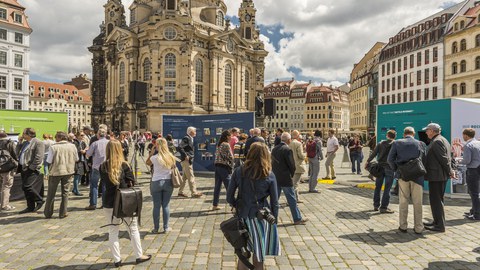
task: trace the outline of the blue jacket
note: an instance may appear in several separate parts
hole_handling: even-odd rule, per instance
[[[392,170],[396,172],[397,178],[402,178],[400,174],[399,176],[398,165],[408,162],[410,160],[420,157],[425,166],[426,154],[426,147],[425,143],[421,142],[410,136],[407,136],[406,138],[395,141],[393,143],[387,159],[390,166]],[[415,182],[423,186],[424,177],[420,177],[419,179],[415,180]]]
[[[272,172],[267,178],[260,180],[253,180],[254,187],[256,192],[254,193],[252,186],[250,183],[251,179],[243,175],[242,174],[243,166],[236,168],[233,174],[227,190],[227,201],[231,206],[235,207],[240,218],[255,218],[258,210],[264,207],[268,207],[276,218],[278,217],[278,212],[279,206],[278,201],[277,186],[275,176]],[[241,201],[235,195],[237,188],[241,194]],[[255,201],[255,193],[258,201],[258,207]],[[267,200],[268,196],[270,199],[270,204]]]

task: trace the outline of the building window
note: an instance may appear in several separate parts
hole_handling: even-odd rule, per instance
[[[395,67],[396,63],[395,61],[392,61],[392,74],[394,74],[396,70],[396,65]]]
[[[462,72],[466,72],[466,61],[464,60],[462,60],[460,64],[460,70],[461,74]]]
[[[458,95],[457,84],[453,84],[452,87],[452,96],[457,96]]]
[[[417,73],[417,85],[421,85],[421,70],[418,70]]]
[[[18,23],[23,23],[23,18],[21,14],[15,13],[14,17],[14,21]]]
[[[424,100],[429,100],[429,88],[425,88],[424,91]]]
[[[247,69],[245,72],[245,106],[248,110],[249,99],[250,81],[250,73]],[[282,109],[283,111],[283,107],[282,105]]]
[[[3,8],[0,8],[0,19],[6,20],[7,18],[7,10]]]
[[[120,85],[126,84],[125,83],[125,63],[123,62],[120,63],[119,72],[119,77]]]
[[[462,20],[460,23],[460,29],[463,29],[465,26],[465,22]]]
[[[453,42],[452,45],[452,54],[455,53],[459,52],[458,51],[458,46],[457,42]]]
[[[7,52],[3,51],[0,51],[0,65],[7,65]]]
[[[381,85],[382,85],[381,88],[382,93],[386,92],[385,91],[385,82],[383,79]]]
[[[429,54],[430,56],[429,51],[428,49],[426,50],[425,51],[425,61],[424,61],[426,65],[429,64]]]
[[[175,5],[176,7],[176,0],[167,0],[167,9],[170,10],[174,10],[176,9]]]
[[[176,86],[176,81],[166,81],[165,84],[165,102],[172,103],[174,103],[176,98],[175,90]]]
[[[195,88],[195,102],[198,106],[199,105],[203,104],[203,64],[202,60],[198,59],[196,60],[195,69],[195,79],[196,83]]]
[[[407,88],[408,78],[407,74],[404,74],[403,81],[403,88]]]
[[[452,74],[457,74],[458,72],[458,65],[455,61],[452,65]]]
[[[399,103],[403,102],[401,100],[401,95],[399,92],[397,95],[398,103]]]
[[[174,40],[177,36],[177,32],[175,28],[173,27],[167,27],[164,31],[164,37],[169,40]]]
[[[136,9],[132,9],[130,13],[130,23],[132,24],[136,22]]]
[[[403,59],[403,70],[406,70],[407,68],[407,59],[406,55]]]
[[[151,63],[148,57],[144,61],[143,65],[144,81],[148,81],[151,80]]]
[[[407,102],[408,98],[407,100],[407,92],[404,92],[403,95],[403,102]]]
[[[417,93],[417,101],[420,101],[421,99],[421,90],[417,90],[416,95]]]
[[[390,63],[387,63],[387,75],[390,75]],[[388,86],[387,85],[387,87],[388,87]]]
[[[6,109],[6,99],[0,99],[0,109]]]
[[[397,63],[398,71],[399,73],[401,70],[401,59],[398,59]]]
[[[433,67],[433,82],[437,82],[438,80],[438,67]]]
[[[392,104],[395,104],[396,102],[396,96],[394,95],[392,95]]]
[[[462,39],[460,45],[460,51],[462,51],[466,50],[467,44],[466,45],[466,40],[464,39]]]
[[[165,78],[176,78],[176,57],[174,54],[170,53],[168,53],[165,57]]]
[[[480,69],[480,56],[477,56],[475,60],[475,69]],[[1,60],[1,56],[0,59]],[[1,64],[1,61],[0,62]]]
[[[13,105],[15,106],[13,106],[14,108],[12,109],[17,110],[22,110],[22,101],[20,100],[14,100]]]
[[[396,87],[396,81],[395,80],[397,79],[393,78],[392,79],[392,91],[394,91]]]
[[[390,90],[390,79],[387,79],[386,83],[387,91],[388,93]]]
[[[23,79],[21,78],[14,78],[14,90],[17,91],[22,91],[23,89]]]
[[[23,44],[23,34],[21,33],[17,33],[16,31],[15,36],[15,42],[21,44]]]
[[[409,92],[409,101],[412,102],[414,101],[414,91],[413,90]]]
[[[425,84],[428,84],[429,82],[429,69],[425,69],[424,74],[424,80]]]
[[[414,66],[414,55],[412,55],[414,54],[410,55],[410,68],[413,68]]]
[[[224,15],[222,11],[218,11],[216,19],[216,25],[220,26],[224,26]]]
[[[475,85],[475,91],[476,93],[480,93],[480,80],[476,80]]]
[[[438,97],[438,91],[437,87],[433,87],[433,98],[435,101]]]
[[[0,39],[3,40],[7,40],[7,30],[5,29],[0,29]]]
[[[466,93],[466,85],[465,83],[461,83],[460,86],[460,95],[465,95]]]
[[[398,76],[397,80],[398,80],[397,82],[398,86],[399,91],[401,88],[401,78],[403,77],[399,76]]]
[[[14,66],[17,67],[23,67],[23,55],[17,54],[15,54],[14,59]]]
[[[480,34],[478,35],[476,35],[475,40],[475,47],[480,47]]]
[[[230,64],[227,64],[225,67],[225,106],[228,108],[232,107],[231,106],[232,86],[232,68]]]
[[[6,89],[7,81],[7,77],[2,75],[0,77],[0,88],[1,90],[5,90]]]
[[[417,67],[420,66],[421,66],[422,57],[421,52],[418,52],[417,55]]]
[[[438,60],[438,49],[439,48],[435,47],[433,49],[433,62],[437,62]]]
[[[251,27],[246,27],[245,30],[245,38],[248,39],[252,39],[252,32]]]

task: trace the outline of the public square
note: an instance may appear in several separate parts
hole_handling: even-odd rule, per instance
[[[281,256],[266,259],[267,269],[462,269],[480,269],[480,245],[478,239],[480,223],[467,220],[462,217],[463,212],[469,209],[470,201],[465,199],[446,199],[447,233],[434,233],[426,231],[420,236],[412,231],[413,215],[410,207],[408,233],[398,232],[398,197],[392,196],[390,208],[395,210],[395,214],[382,214],[373,211],[372,200],[373,190],[354,187],[356,183],[372,183],[365,174],[361,177],[351,174],[348,164],[341,164],[341,153],[335,158],[339,181],[335,184],[319,184],[320,194],[306,193],[308,184],[301,184],[301,196],[304,203],[300,204],[301,213],[311,220],[304,226],[294,226],[283,195],[280,200],[279,229],[282,252]],[[36,213],[21,215],[16,213],[25,207],[23,200],[12,203],[18,209],[10,213],[0,212],[0,222],[2,231],[0,243],[0,269],[103,269],[114,268],[107,244],[107,228],[99,228],[107,223],[102,210],[85,211],[84,207],[88,205],[88,189],[82,186],[83,197],[70,196],[68,218],[58,219],[59,197],[58,192],[53,219],[44,219],[43,209]],[[170,224],[173,230],[166,234],[149,234],[152,227],[152,203],[148,184],[150,175],[143,173],[139,178],[144,194],[141,235],[144,252],[153,255],[152,260],[136,266],[125,225],[121,229],[121,252],[125,265],[120,269],[235,269],[236,259],[231,246],[224,238],[219,226],[222,221],[230,217],[230,208],[225,205],[225,191],[221,193],[221,204],[226,206],[221,211],[211,211],[213,188],[213,175],[197,177],[199,188],[205,195],[202,199],[181,198],[174,195],[172,199]],[[428,201],[428,194],[424,194],[424,218],[428,221],[431,217]],[[140,169],[145,172],[144,162],[140,160]],[[325,173],[323,161],[320,176]]]

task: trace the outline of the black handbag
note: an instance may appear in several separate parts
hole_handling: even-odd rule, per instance
[[[405,163],[398,166],[401,175],[401,179],[405,181],[413,181],[425,175],[426,175],[426,170],[420,157],[414,159],[412,159]]]
[[[138,217],[138,222],[141,226],[141,213],[143,202],[142,190],[138,187],[132,187],[130,188],[118,188],[116,191],[113,210],[113,216],[122,219],[128,217],[132,218],[134,217]]]
[[[372,162],[368,163],[367,168],[366,168],[369,173],[375,177],[381,177],[384,173],[384,168],[376,161],[370,161]]]
[[[235,212],[234,216],[224,221],[219,225],[227,241],[234,247],[235,253],[238,257],[241,262],[250,269],[255,269],[255,267],[250,263],[248,259],[251,255],[247,248],[248,241],[249,237],[248,231],[243,221]],[[240,180],[239,188],[238,193],[237,202],[241,201],[242,194],[243,180],[239,178]],[[242,168],[238,168],[236,173],[239,174],[238,172],[242,170]],[[238,202],[237,207],[238,209]]]

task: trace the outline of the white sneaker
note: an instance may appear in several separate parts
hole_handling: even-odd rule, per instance
[[[15,206],[8,205],[2,208],[3,211],[11,211],[17,208],[13,207]]]

